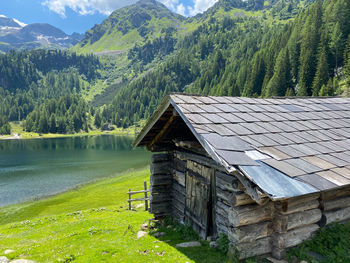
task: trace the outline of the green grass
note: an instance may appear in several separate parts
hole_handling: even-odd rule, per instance
[[[325,228],[320,228],[316,236],[311,240],[304,242],[296,248],[292,249],[288,252],[288,256],[289,260],[296,257],[301,261],[302,260],[313,263],[345,263],[350,262],[350,222],[344,224],[333,224]]]
[[[74,190],[51,198],[0,208],[0,257],[5,249],[11,249],[16,251],[6,256],[12,259],[17,258],[31,259],[40,262],[176,262],[225,262],[226,258],[223,254],[216,250],[209,248],[208,242],[202,241],[202,246],[197,248],[188,248],[176,249],[174,244],[198,237],[182,230],[187,229],[176,224],[170,225],[161,225],[151,231],[166,231],[165,237],[156,238],[150,234],[137,240],[136,235],[141,225],[153,217],[141,208],[131,211],[127,210],[127,193],[128,189],[138,190],[142,188],[143,182],[149,178],[148,170],[133,171],[117,177],[107,179],[88,185],[80,187]]]

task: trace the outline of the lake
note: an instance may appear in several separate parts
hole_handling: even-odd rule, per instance
[[[78,185],[90,182],[102,178],[118,174],[131,168],[140,168],[144,167],[150,163],[150,153],[143,149],[137,149],[133,150],[131,146],[132,138],[125,136],[113,136],[106,135],[102,136],[67,137],[63,138],[22,140],[4,140],[0,141],[0,206],[4,206],[43,197],[72,189]]]

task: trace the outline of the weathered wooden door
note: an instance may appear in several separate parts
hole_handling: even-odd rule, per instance
[[[204,166],[192,161],[187,161],[186,178],[186,199],[185,218],[185,222],[191,225],[196,232],[204,239],[208,236],[211,229],[212,219],[212,209],[211,180],[214,175],[214,169]]]

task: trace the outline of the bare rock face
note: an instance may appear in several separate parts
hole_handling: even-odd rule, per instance
[[[201,245],[201,243],[197,241],[192,241],[190,242],[180,243],[175,246],[176,247],[184,248],[189,247],[200,247]]]

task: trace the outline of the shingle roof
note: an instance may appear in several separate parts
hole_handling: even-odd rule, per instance
[[[179,113],[202,144],[209,145],[209,154],[227,167],[232,166],[238,168],[250,179],[257,184],[270,195],[289,197],[287,189],[283,194],[270,187],[272,178],[278,178],[276,182],[282,187],[281,177],[285,176],[286,182],[294,182],[283,187],[296,187],[294,195],[300,195],[309,192],[321,191],[350,184],[350,98],[323,98],[264,99],[227,97],[209,97],[174,94],[170,96],[169,101]],[[278,176],[273,171],[279,172]],[[263,182],[268,179],[269,183]]]

